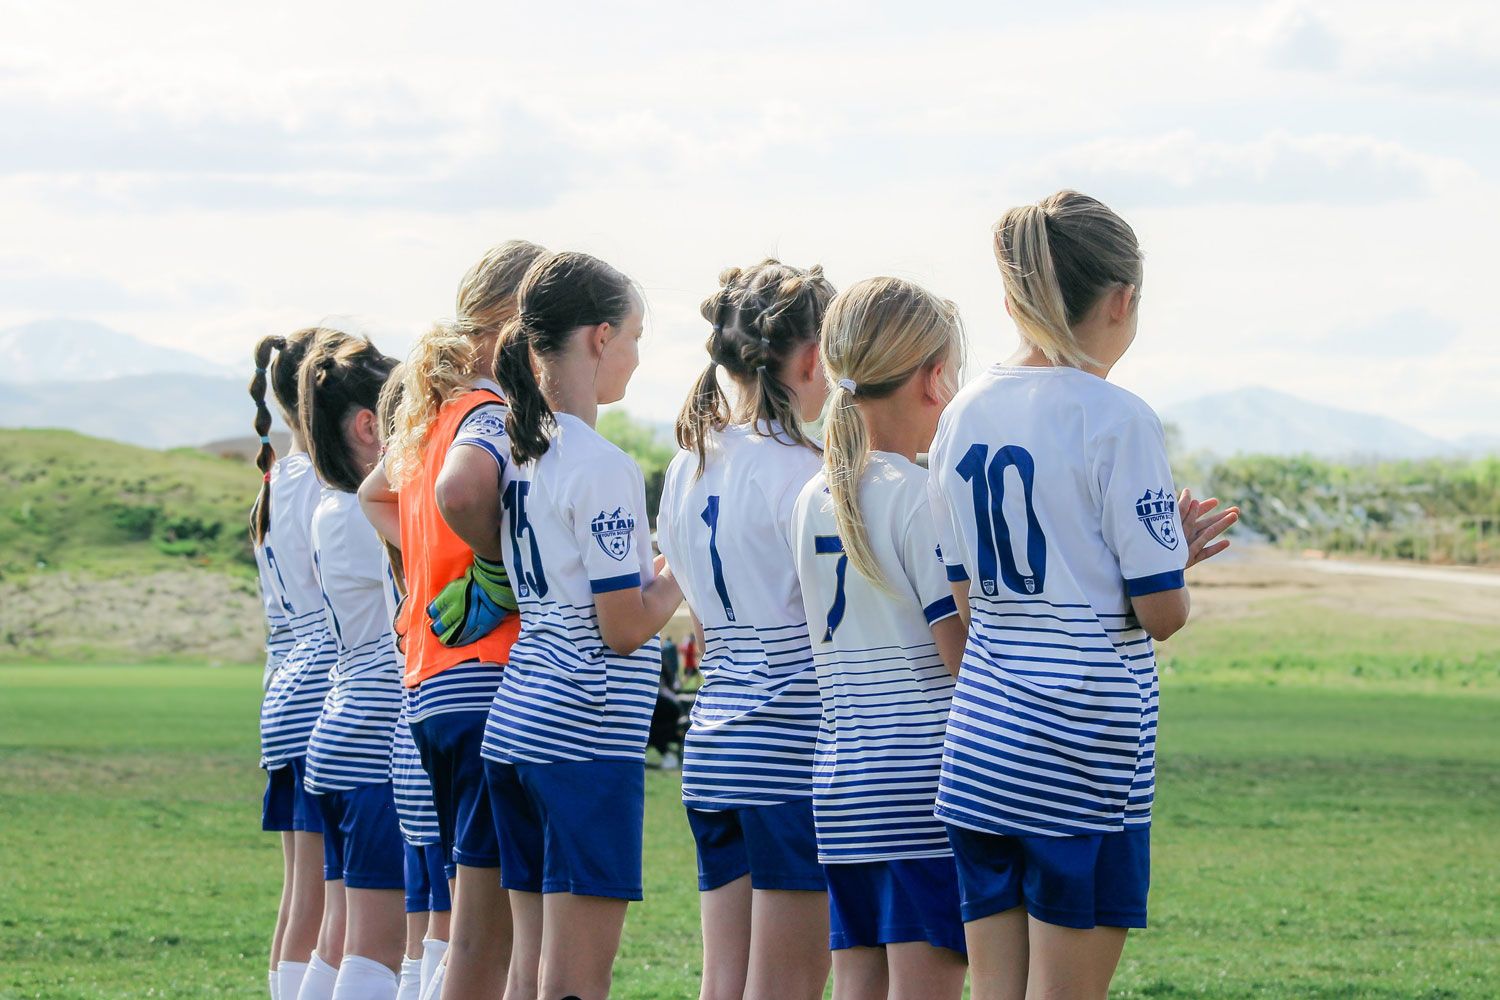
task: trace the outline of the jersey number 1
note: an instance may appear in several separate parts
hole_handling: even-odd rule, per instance
[[[513,480],[505,489],[502,502],[509,516],[513,563],[517,571],[516,577],[513,581],[518,596],[525,597],[535,594],[537,598],[545,597],[548,587],[534,532],[527,517],[526,504],[530,483],[523,480]],[[529,563],[523,559],[521,541],[523,533],[529,541]]]
[[[731,623],[737,619],[729,598],[723,572],[723,566],[717,545],[717,531],[720,507],[720,496],[711,494],[707,499],[706,505],[700,516],[709,529],[709,552],[715,589],[721,601],[726,618]]]
[[[1033,505],[1035,463],[1027,449],[1012,445],[999,448],[991,461],[987,444],[974,444],[955,468],[960,477],[971,484],[978,541],[978,576],[981,589],[986,596],[995,596],[997,576],[1010,591],[1033,596],[1043,591],[1045,577],[1047,545]],[[1010,466],[1015,468],[1023,491],[1026,520],[1026,558],[1030,575],[1022,575],[1015,560],[1010,527],[1004,513],[1005,473]]]

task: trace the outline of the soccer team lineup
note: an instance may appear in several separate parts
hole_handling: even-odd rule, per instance
[[[1091,196],[1063,191],[1005,212],[992,229],[997,285],[1020,342],[1012,357],[962,380],[966,336],[955,304],[906,279],[874,276],[835,290],[818,266],[772,260],[724,269],[702,304],[703,372],[686,391],[654,526],[641,467],[594,429],[600,406],[620,401],[641,359],[645,299],[631,278],[593,256],[512,240],[493,247],[459,281],[454,320],[435,324],[400,363],[363,336],[318,326],[259,341],[250,386],[263,482],[249,517],[268,637],[260,726],[264,829],[280,836],[284,880],[267,963],[271,1000],[604,1000],[632,900],[642,900],[645,764],[665,675],[662,632],[685,614],[702,678],[680,748],[682,810],[696,847],[702,938],[701,1000],[816,1000],[911,1000],[1104,998],[1132,928],[1146,927],[1159,693],[1154,647],[1189,622],[1188,570],[1224,550],[1239,510],[1174,488],[1163,427],[1151,407],[1107,378],[1136,337],[1144,259],[1131,225]],[[273,407],[292,433],[282,455],[271,442]]]

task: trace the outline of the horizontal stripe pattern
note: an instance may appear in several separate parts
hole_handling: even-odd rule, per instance
[[[820,863],[831,864],[946,856],[952,853],[944,826],[933,815],[953,680],[931,641],[917,645],[838,650],[830,646],[813,647],[823,709],[814,768],[814,806]]]
[[[458,664],[423,680],[418,686],[408,689],[407,713],[409,722],[418,723],[434,716],[455,712],[488,712],[503,674],[503,668],[496,664],[472,662]]]
[[[270,678],[262,701],[260,714],[261,766],[268,769],[279,768],[293,758],[307,754],[309,740],[331,686],[331,672],[337,663],[338,653],[322,607],[287,619],[295,641],[278,669]]]
[[[683,802],[691,808],[718,809],[775,804],[811,796],[814,754],[822,713],[807,624],[761,627],[734,624],[705,626],[705,654],[700,668],[705,679],[694,703],[682,761]]]
[[[1055,603],[1037,598],[971,596],[971,628],[947,728],[936,814],[949,823],[997,834],[1064,836],[1119,831],[1125,825],[1149,824],[1153,791],[1158,689],[1152,640],[1127,613],[1099,613],[1086,603]]]
[[[354,647],[340,650],[339,661],[333,672],[332,684],[309,742],[304,784],[308,791],[317,793],[348,790],[360,785],[385,783],[391,779],[391,751],[395,727],[402,710],[401,665],[390,634],[385,634]]]
[[[522,611],[522,629],[491,707],[485,730],[482,753],[486,759],[503,763],[547,763],[601,759],[643,759],[660,676],[659,643],[653,639],[631,654],[622,656],[606,648],[600,635],[595,606],[531,601]]]
[[[414,846],[437,844],[439,840],[439,829],[430,780],[425,770],[411,733],[408,713],[413,699],[412,692],[408,691],[405,696],[403,709],[395,727],[392,743],[390,773],[400,828],[405,841]]]

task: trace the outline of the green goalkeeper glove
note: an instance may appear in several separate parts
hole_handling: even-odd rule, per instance
[[[427,608],[433,633],[443,645],[453,647],[469,645],[489,634],[504,621],[507,616],[517,611],[517,603],[503,563],[491,561],[475,554],[471,565],[465,573],[445,586]]]

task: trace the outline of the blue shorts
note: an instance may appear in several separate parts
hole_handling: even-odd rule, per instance
[[[1128,827],[1121,832],[1065,837],[996,835],[951,825],[947,827],[958,869],[963,921],[974,921],[1024,904],[1029,915],[1046,923],[1081,929],[1101,927],[1145,928],[1150,869],[1150,826]]]
[[[749,873],[753,889],[827,891],[823,865],[819,864],[811,798],[806,798],[778,804],[711,811],[687,808],[687,817],[696,843],[700,891],[712,891]]]
[[[644,797],[644,762],[635,760],[598,760],[540,764],[504,764],[486,760],[486,778],[500,845],[502,886],[510,891],[556,893],[641,900]]]
[[[411,734],[431,783],[442,848],[454,863],[477,868],[497,868],[500,863],[494,823],[485,789],[483,761],[480,752],[488,710],[449,712],[410,722]]]
[[[404,842],[405,911],[410,913],[450,911],[451,907],[447,873],[441,846],[437,844],[417,846]]]
[[[403,842],[399,830],[391,783],[361,785],[349,790],[326,792],[316,796],[324,820],[324,876],[326,880],[343,879],[346,888],[388,890],[404,888]]]
[[[323,820],[315,797],[304,789],[305,756],[296,756],[277,769],[267,771],[267,784],[263,800],[262,830],[270,832],[294,831],[322,834],[324,830]]]
[[[942,857],[825,865],[830,907],[830,950],[876,946],[905,942],[923,942],[966,955],[966,949],[956,866],[952,857]]]

